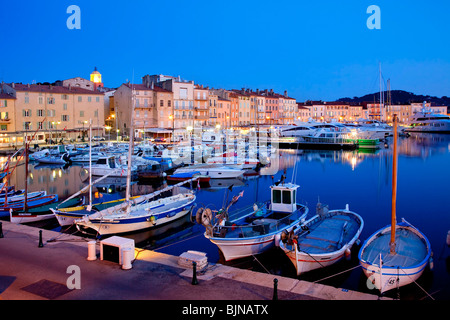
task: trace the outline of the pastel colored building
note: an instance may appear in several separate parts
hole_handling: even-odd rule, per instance
[[[114,94],[115,121],[119,136],[130,136],[130,131],[131,117],[133,105],[133,93],[134,95],[134,120],[133,124],[135,133],[135,137],[144,137],[148,136],[147,132],[151,132],[150,128],[172,128],[173,124],[171,117],[173,113],[173,93],[160,87],[149,84],[136,84],[124,83],[116,90]]]
[[[10,128],[6,129],[20,141],[20,137],[36,132],[35,139],[38,142],[43,142],[50,139],[54,140],[63,138],[74,140],[87,134],[90,118],[92,121],[92,127],[94,131],[93,135],[103,135],[104,115],[104,104],[103,93],[75,87],[68,87],[49,85],[12,83],[8,84],[2,83],[2,92],[7,94],[15,98],[14,109],[14,117],[11,117]]]

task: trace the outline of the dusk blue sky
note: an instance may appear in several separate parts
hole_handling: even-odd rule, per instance
[[[118,1],[45,0],[41,1],[2,1],[0,16],[1,43],[0,58],[0,80],[7,82],[47,82],[79,76],[88,78],[96,65],[103,76],[105,87],[116,87],[128,80],[140,83],[142,76],[148,74],[164,74],[178,76],[212,87],[229,89],[246,87],[254,89],[272,88],[281,93],[285,90],[299,102],[308,99],[329,101],[344,97],[358,96],[379,91],[379,62],[384,80],[391,79],[391,89],[438,96],[450,95],[450,23],[450,1],[379,1],[299,1],[251,1],[247,0],[233,1],[174,0]],[[81,7],[81,30],[69,30],[65,24],[70,15],[65,12],[71,4]],[[365,12],[371,4],[381,8],[381,30],[369,30],[365,23],[370,15]]]

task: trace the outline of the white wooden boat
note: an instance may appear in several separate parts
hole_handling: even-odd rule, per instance
[[[206,165],[201,164],[199,165],[192,165],[188,167],[179,168],[175,170],[175,173],[184,173],[196,171],[199,171],[201,175],[209,176],[213,179],[222,179],[237,178],[244,175],[245,170],[236,168],[231,168],[227,166],[217,165],[210,165],[212,164]]]
[[[271,185],[271,200],[261,204],[249,208],[245,208],[236,213],[228,215],[228,209],[242,194],[235,196],[229,205],[225,208],[216,213],[212,213],[211,210],[200,208],[196,215],[197,222],[202,223],[206,229],[204,236],[219,247],[226,261],[251,256],[264,252],[277,244],[283,231],[290,231],[304,220],[308,212],[308,208],[304,205],[296,202],[296,193],[299,186],[291,183],[285,184]]]
[[[397,223],[396,214],[397,174],[397,141],[398,137],[397,130],[397,116],[394,114],[394,132],[392,190],[391,224],[377,231],[366,240],[362,246],[358,255],[360,263],[366,276],[371,283],[376,288],[382,293],[386,291],[406,285],[416,281],[421,276],[431,257],[431,247],[429,242],[425,235],[416,228],[404,220],[400,223]]]
[[[280,247],[286,254],[295,267],[298,275],[312,270],[329,266],[337,262],[346,255],[349,255],[353,245],[358,239],[362,231],[364,225],[363,220],[358,214],[348,210],[348,206],[345,210],[331,210],[318,204],[318,213],[314,216],[304,223],[294,228],[291,233],[283,233]]]
[[[67,154],[62,154],[64,155],[49,155],[36,158],[36,159],[39,163],[48,164],[65,164],[68,162],[69,158]]]
[[[85,216],[81,219],[75,221],[77,228],[82,231],[92,230],[100,235],[118,234],[138,231],[146,229],[155,229],[166,225],[185,216],[191,212],[196,198],[194,194],[190,193],[186,193],[163,198],[140,204],[130,205],[134,201],[139,201],[139,198],[126,202],[121,205],[116,206]]]
[[[395,226],[395,251],[391,254],[390,249],[391,226],[387,226],[379,230],[369,237],[363,244],[359,253],[358,257],[364,273],[376,288],[382,293],[414,282],[421,276],[431,257],[431,247],[429,242],[425,235],[416,228],[404,220]]]
[[[106,153],[102,152],[94,152],[90,155],[85,153],[76,155],[70,157],[70,159],[72,162],[81,163],[85,163],[94,162],[94,163],[101,157],[105,157],[107,156]]]

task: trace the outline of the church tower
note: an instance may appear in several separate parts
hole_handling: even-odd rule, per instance
[[[104,85],[102,82],[102,78],[101,74],[97,71],[97,67],[95,67],[95,69],[90,75],[90,81],[94,83],[94,90],[97,90],[98,87],[104,87]]]

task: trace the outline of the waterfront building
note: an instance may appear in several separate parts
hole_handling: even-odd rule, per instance
[[[194,128],[200,128],[209,125],[209,87],[205,87],[202,85],[195,85],[194,88]]]
[[[280,116],[280,120],[281,124],[291,124],[293,123],[295,119],[297,114],[296,111],[296,101],[294,98],[288,97],[287,91],[285,89],[284,94],[285,95],[276,94],[279,100]]]
[[[173,128],[173,120],[170,118],[173,113],[173,92],[154,85],[150,83],[144,84],[136,84],[124,83],[115,91],[113,100],[115,112],[114,121],[115,122],[119,137],[129,137],[130,133],[129,129],[131,122],[131,112],[133,105],[133,89],[135,94],[135,107],[134,120],[133,124],[135,133],[135,137],[139,137],[144,138],[152,135],[148,132],[152,132],[151,128]]]
[[[176,77],[163,75],[145,75],[142,79],[144,85],[149,85],[153,84],[154,87],[160,87],[168,91],[172,92],[173,96],[173,115],[172,113],[173,120],[172,129],[182,129],[193,128],[194,124],[194,81],[182,79],[180,76]]]
[[[89,119],[92,119],[92,127],[94,131],[93,135],[103,135],[104,113],[104,104],[103,93],[76,87],[68,87],[51,85],[11,83],[10,84],[2,83],[2,92],[7,94],[15,99],[13,115],[5,131],[9,136],[12,141],[15,137],[15,141],[18,145],[23,139],[27,135],[31,140],[31,133],[37,132],[34,141],[37,143],[60,140],[62,138],[68,140],[74,140],[82,138],[87,135],[87,131],[89,126]]]
[[[276,96],[273,90],[274,89],[267,90],[269,89],[264,89],[263,93],[265,100],[265,110],[266,120],[265,124],[270,125],[274,125],[279,123],[279,100],[278,96]]]

